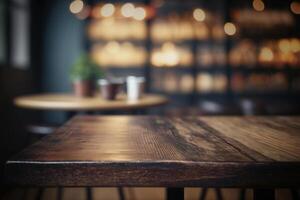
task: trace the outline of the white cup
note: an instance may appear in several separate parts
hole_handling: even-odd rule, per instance
[[[135,101],[139,99],[140,99],[144,92],[144,90],[145,78],[143,77],[128,76],[126,80],[127,86],[127,99],[130,101]]]

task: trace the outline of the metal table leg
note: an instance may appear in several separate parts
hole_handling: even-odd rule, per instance
[[[254,200],[275,200],[275,190],[273,189],[254,189]]]
[[[118,187],[119,200],[125,200],[124,189],[122,187]]]
[[[184,188],[167,188],[166,193],[166,199],[169,200],[184,200]]]

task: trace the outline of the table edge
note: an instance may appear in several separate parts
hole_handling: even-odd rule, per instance
[[[78,162],[74,163],[70,162],[39,162],[27,162],[25,163],[13,161],[8,161],[5,166],[6,183],[14,185],[31,186],[82,186],[114,187],[119,186],[148,187],[296,187],[300,186],[300,162],[271,162],[267,163],[251,162],[244,162],[240,163],[234,162],[190,162],[186,163],[182,162],[107,162]]]
[[[167,98],[167,97],[158,95],[161,99],[161,101],[156,103],[147,103],[142,105],[134,103],[134,102],[125,106],[121,105],[122,106],[109,106],[111,107],[105,106],[84,106],[78,107],[73,105],[69,106],[62,105],[56,106],[52,106],[46,105],[45,106],[45,102],[39,102],[34,105],[34,106],[27,102],[27,100],[21,100],[19,99],[23,97],[16,97],[13,101],[15,106],[25,109],[46,110],[56,110],[73,111],[94,110],[104,110],[102,111],[109,110],[119,109],[126,110],[137,109],[142,108],[146,108],[163,105],[164,105],[171,101]],[[150,95],[157,95],[155,94],[147,94]],[[30,96],[36,96],[34,95],[27,95]]]

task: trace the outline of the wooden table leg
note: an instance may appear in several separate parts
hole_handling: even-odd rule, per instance
[[[169,200],[184,200],[184,188],[167,188],[166,195],[166,199]]]
[[[275,200],[275,190],[273,189],[254,189],[254,195],[253,193],[254,200]]]

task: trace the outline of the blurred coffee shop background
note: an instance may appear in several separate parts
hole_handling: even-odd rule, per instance
[[[35,119],[53,123],[62,123],[66,116],[60,112],[41,112],[18,109],[13,104],[13,98],[26,94],[53,92],[72,92],[72,85],[70,81],[70,68],[82,54],[87,53],[108,77],[126,77],[130,75],[146,77],[146,92],[168,95],[170,102],[167,106],[147,111],[151,114],[180,115],[196,114],[201,115],[295,115],[300,113],[299,97],[300,83],[300,0],[212,0],[208,1],[192,0],[101,1],[96,0],[0,0],[0,81],[1,95],[0,99],[1,125],[1,162],[24,145],[26,138],[24,126]]]

